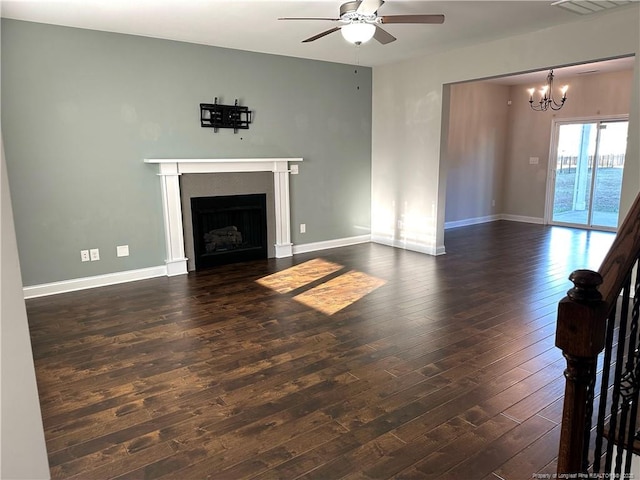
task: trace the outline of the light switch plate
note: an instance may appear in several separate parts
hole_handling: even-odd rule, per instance
[[[129,256],[129,246],[127,245],[121,245],[116,247],[117,252],[117,257],[122,257]]]

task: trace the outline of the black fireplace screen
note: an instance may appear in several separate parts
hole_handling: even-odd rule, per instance
[[[194,238],[195,261],[196,271],[218,265],[258,259],[267,258],[267,239],[266,194],[250,194],[246,195],[199,197],[191,198],[191,204]]]

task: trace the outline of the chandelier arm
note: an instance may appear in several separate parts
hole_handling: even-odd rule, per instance
[[[534,103],[533,99],[530,99],[529,102],[532,109],[532,110],[537,111],[546,111],[548,108],[548,104],[541,99],[538,103]]]
[[[554,101],[553,100],[550,104],[551,109],[555,111],[559,110],[563,107],[564,103],[564,99],[562,99],[561,103],[558,103]]]

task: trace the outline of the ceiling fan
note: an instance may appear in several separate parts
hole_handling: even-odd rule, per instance
[[[339,18],[307,17],[289,17],[279,18],[279,20],[319,20],[339,22],[343,24],[317,34],[302,41],[304,43],[308,43],[340,30],[344,38],[352,43],[359,45],[373,38],[382,44],[389,44],[397,39],[379,26],[383,24],[443,24],[445,15],[437,14],[407,15],[395,15],[379,16],[377,11],[384,4],[384,0],[356,0],[341,4]]]

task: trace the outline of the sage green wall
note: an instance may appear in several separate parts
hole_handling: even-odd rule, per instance
[[[144,164],[143,158],[197,158],[304,157],[299,176],[291,176],[292,241],[298,244],[369,234],[371,194],[371,69],[367,68],[254,53],[163,40],[2,19],[2,126],[24,285],[34,285],[165,264],[165,254],[160,186],[156,166]],[[199,127],[199,102],[211,102],[217,96],[221,103],[232,104],[236,98],[255,112],[251,128],[234,135],[232,130],[213,131]],[[80,263],[80,249],[100,248],[101,261]],[[117,259],[115,246],[128,243],[132,255]],[[299,235],[298,223],[307,223],[307,233]]]

